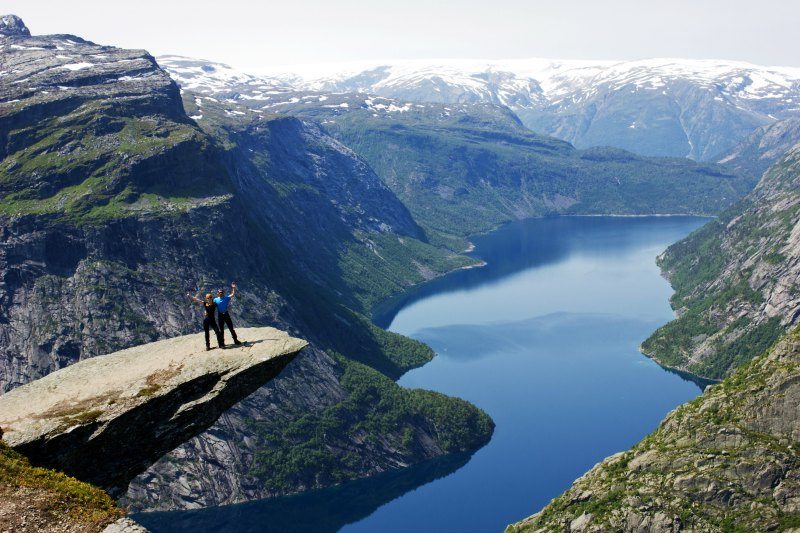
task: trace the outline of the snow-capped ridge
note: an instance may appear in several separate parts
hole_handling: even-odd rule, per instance
[[[245,74],[226,65],[171,56],[158,59],[184,89],[255,103],[264,109],[291,112],[290,105],[330,95],[338,97],[324,107],[339,106],[347,99],[338,95],[359,95],[395,99],[394,114],[406,103],[465,104],[489,104],[503,106],[513,111],[527,128],[566,140],[580,147],[611,145],[646,155],[685,156],[707,160],[733,147],[755,128],[788,117],[800,115],[800,68],[761,66],[739,61],[662,58],[622,61],[527,59],[493,60],[440,59],[258,68],[259,74]],[[350,110],[364,107],[350,102]],[[382,109],[373,110],[380,115],[389,113]]]

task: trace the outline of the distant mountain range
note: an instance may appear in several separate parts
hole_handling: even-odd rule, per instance
[[[736,175],[719,166],[698,163],[682,158],[649,158],[609,147],[578,150],[561,140],[530,131],[510,108],[499,104],[483,102],[453,104],[404,100],[358,92],[331,92],[325,88],[295,89],[286,81],[243,74],[224,66],[191,59],[163,58],[159,60],[182,87],[187,113],[202,125],[209,120],[209,110],[220,104],[237,107],[236,113],[289,115],[313,121],[363,158],[409,209],[415,219],[426,231],[428,237],[457,251],[467,244],[461,239],[514,219],[555,214],[575,214],[718,213],[751,189],[757,179],[746,175]]]
[[[540,59],[499,61],[441,60],[396,62],[387,64],[327,66],[317,72],[297,73],[276,72],[261,76],[244,74],[222,64],[164,55],[157,59],[184,88],[206,92],[235,90],[230,97],[261,101],[269,109],[296,97],[297,90],[318,93],[362,93],[395,99],[400,102],[463,103],[489,103],[507,106],[533,131],[567,140],[579,148],[608,145],[646,155],[687,157],[709,161],[729,150],[757,128],[788,117],[800,115],[800,68],[759,66],[742,62],[703,60],[657,59],[634,61],[560,61]]]

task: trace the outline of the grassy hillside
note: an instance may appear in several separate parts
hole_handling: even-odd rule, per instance
[[[393,442],[395,461],[409,466],[421,456],[472,450],[486,443],[495,425],[486,413],[461,400],[455,400],[431,391],[401,388],[369,367],[337,355],[336,359],[343,367],[341,382],[347,394],[344,400],[316,413],[308,413],[285,425],[265,425],[252,421],[255,431],[264,444],[256,454],[250,473],[277,488],[291,490],[299,486],[317,487],[340,483],[358,476],[365,468],[363,463],[371,460],[349,442],[365,440],[368,449],[380,440]],[[421,423],[430,427],[435,435],[435,445],[420,439],[415,427]]]
[[[0,527],[5,531],[66,531],[99,532],[108,524],[123,516],[125,512],[101,489],[79,481],[59,472],[31,466],[28,460],[0,441]]]

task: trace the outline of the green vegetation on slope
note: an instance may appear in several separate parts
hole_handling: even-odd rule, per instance
[[[598,148],[580,151],[561,141],[531,133],[510,120],[437,120],[419,113],[396,114],[390,119],[372,117],[368,110],[358,110],[339,115],[325,127],[365,159],[410,209],[416,220],[426,229],[450,238],[486,231],[504,222],[518,218],[556,214],[628,214],[671,213],[716,214],[747,192],[754,184],[752,178],[732,175],[719,166],[699,164],[683,159],[645,158],[618,149]]]
[[[342,369],[340,382],[348,395],[344,400],[317,413],[307,413],[287,423],[250,422],[263,442],[254,460],[250,473],[263,480],[268,487],[278,490],[295,490],[299,487],[311,488],[331,485],[358,477],[372,468],[364,462],[372,460],[368,451],[380,442],[395,450],[390,463],[379,465],[378,470],[392,468],[399,464],[410,464],[422,457],[432,458],[442,452],[448,453],[475,449],[489,440],[495,425],[484,412],[465,401],[430,391],[400,388],[392,381],[369,367],[339,355],[333,354]],[[417,432],[421,426],[433,435],[435,443],[423,442]]]
[[[98,488],[56,471],[31,466],[27,459],[0,440],[0,489],[9,499],[15,490],[23,489],[28,505],[55,522],[60,522],[67,516],[76,530],[78,526],[93,528],[99,531],[107,524],[125,515],[124,510],[119,508],[105,492]]]
[[[347,247],[340,256],[339,267],[349,291],[360,305],[359,309],[365,312],[378,303],[409,288],[414,285],[455,269],[475,264],[476,261],[466,256],[458,255],[413,238],[384,233],[372,233],[359,236],[362,240]]]
[[[720,379],[753,355],[766,349],[786,330],[800,293],[795,274],[798,249],[791,241],[791,235],[800,221],[800,196],[797,192],[798,162],[800,155],[795,154],[771,168],[753,193],[719,217],[668,249],[658,260],[675,290],[671,302],[679,317],[659,329],[642,344],[643,351],[663,364],[709,378]]]
[[[0,165],[0,215],[51,215],[76,223],[99,223],[121,217],[181,212],[199,204],[218,201],[215,197],[229,193],[217,181],[204,179],[219,173],[221,169],[209,163],[210,144],[195,126],[157,116],[121,116],[112,103],[90,101],[70,111],[8,132],[10,151]]]

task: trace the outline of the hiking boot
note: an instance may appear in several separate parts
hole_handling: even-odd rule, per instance
[[[211,349],[211,347],[210,346],[206,346],[206,351],[210,351]]]
[[[234,345],[242,345],[242,341],[241,343],[237,338],[235,341],[234,339]]]

